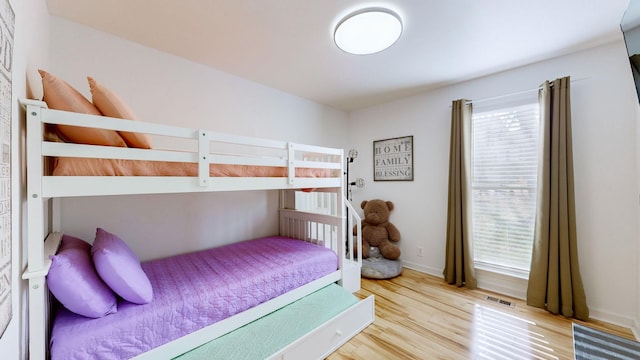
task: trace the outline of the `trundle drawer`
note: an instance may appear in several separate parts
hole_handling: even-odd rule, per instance
[[[292,344],[283,351],[280,358],[284,360],[315,359],[323,359],[334,351],[373,322],[374,318],[374,297],[370,296],[354,305],[322,325]]]

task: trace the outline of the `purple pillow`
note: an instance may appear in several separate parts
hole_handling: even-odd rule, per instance
[[[67,249],[71,249],[73,248],[85,250],[88,254],[91,248],[91,244],[81,239],[80,239],[66,234],[62,236],[61,243],[57,252],[61,252]]]
[[[98,227],[96,234],[96,238],[91,249],[94,264],[97,272],[102,279],[114,292],[127,301],[138,304],[145,304],[150,302],[153,297],[153,290],[150,282],[146,274],[141,267],[139,259],[133,251],[118,237]]]
[[[96,318],[117,312],[117,301],[116,297],[109,287],[102,281],[96,272],[90,257],[90,246],[86,247],[81,243],[89,244],[79,239],[63,235],[61,247],[56,255],[51,256],[52,263],[46,279],[48,287],[53,295],[64,307],[73,312],[86,317]]]

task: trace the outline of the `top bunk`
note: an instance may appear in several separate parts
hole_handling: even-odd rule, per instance
[[[181,127],[49,109],[45,102],[34,100],[19,100],[26,111],[26,148],[29,197],[36,198],[141,194],[288,189],[340,191],[343,185],[343,149],[332,148],[220,133],[207,130]],[[102,131],[153,136],[177,138],[177,142],[184,145],[179,149],[141,148],[121,146],[110,146],[63,141],[50,135],[51,128],[66,127],[79,131]]]

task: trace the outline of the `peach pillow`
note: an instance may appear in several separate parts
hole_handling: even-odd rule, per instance
[[[66,82],[43,70],[38,70],[42,78],[44,96],[43,99],[51,109],[96,115],[101,115],[97,108],[75,89]],[[71,142],[83,144],[126,147],[126,144],[120,135],[114,130],[92,128],[64,125],[57,125],[56,128],[62,137]]]
[[[91,77],[87,77],[89,84],[93,103],[96,107],[104,116],[132,120],[136,120],[136,117],[126,103],[115,93],[103,85],[98,83]],[[146,134],[119,131],[120,136],[124,139],[128,146],[137,148],[152,149],[150,136]]]

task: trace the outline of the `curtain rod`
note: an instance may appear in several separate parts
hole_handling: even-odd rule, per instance
[[[513,96],[519,95],[535,91],[537,91],[541,88],[539,85],[538,87],[526,90],[496,96],[477,100],[469,100],[466,102],[467,104],[474,103],[484,102],[503,98]],[[592,77],[585,77],[577,79],[573,80],[570,80],[570,83],[575,83],[590,79]]]

